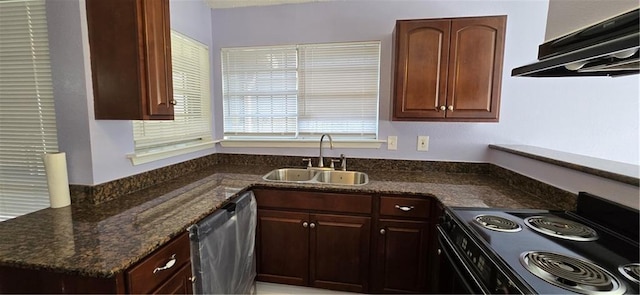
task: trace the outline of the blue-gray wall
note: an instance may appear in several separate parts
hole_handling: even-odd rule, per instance
[[[173,28],[210,46],[212,61],[212,92],[214,124],[214,138],[222,138],[222,123],[219,49],[223,47],[234,46],[369,40],[382,40],[380,95],[380,138],[385,140],[388,135],[398,135],[398,151],[387,151],[385,145],[380,149],[355,149],[330,151],[329,155],[344,153],[349,157],[367,157],[401,159],[416,159],[482,162],[487,160],[487,144],[496,143],[527,144],[637,164],[639,157],[639,103],[638,76],[618,78],[511,78],[510,69],[536,60],[537,47],[544,39],[548,0],[494,1],[475,0],[459,1],[424,0],[418,1],[385,0],[371,1],[338,1],[231,9],[211,10],[200,0],[171,0],[171,22]],[[391,32],[397,19],[456,17],[478,15],[508,15],[502,93],[500,123],[426,123],[390,121]],[[47,0],[50,28],[53,74],[60,144],[60,149],[68,154],[70,184],[98,184],[217,152],[268,154],[316,155],[317,149],[241,149],[217,148],[141,165],[133,166],[125,156],[133,152],[133,137],[130,121],[94,120],[84,0]],[[415,149],[417,135],[430,135],[430,151],[418,153]]]
[[[67,158],[70,184],[98,184],[188,160],[215,152],[211,149],[140,165],[134,166],[126,156],[134,151],[132,125],[131,121],[95,120],[93,109],[93,98],[85,6],[85,0],[49,0],[47,4],[53,81],[60,150],[67,152]],[[212,43],[210,9],[201,0],[170,0],[171,18],[171,28],[208,45],[211,49]]]
[[[385,140],[388,135],[398,135],[398,151],[387,151],[385,146],[378,150],[357,150],[333,151],[336,155],[344,152],[347,156],[404,159],[452,160],[477,162],[486,160],[487,145],[493,143],[512,143],[533,145],[613,160],[637,164],[639,160],[638,129],[639,105],[638,76],[618,78],[597,77],[585,78],[510,78],[511,69],[534,61],[537,55],[537,46],[544,41],[548,1],[440,1],[436,0],[418,1],[381,0],[377,1],[337,1],[303,4],[212,10],[214,49],[218,53],[221,47],[370,40],[382,40],[380,95],[380,138]],[[390,121],[391,65],[391,35],[396,19],[459,17],[480,15],[508,15],[500,119],[500,123],[419,123]],[[232,149],[219,148],[221,152],[314,155],[316,150],[290,149]],[[214,102],[216,110],[221,108],[220,71],[214,71]],[[416,152],[416,139],[418,135],[430,135],[429,152]],[[222,123],[220,112],[216,112],[216,136],[222,136]],[[213,65],[216,69],[220,67],[219,55],[215,55]]]

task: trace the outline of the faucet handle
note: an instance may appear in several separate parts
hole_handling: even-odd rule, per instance
[[[344,154],[342,154],[340,155],[341,159],[341,169],[342,171],[346,171],[346,158]]]
[[[339,159],[331,159],[330,168],[334,168],[334,166],[335,168],[334,163],[338,163],[342,161]]]
[[[312,166],[312,162],[311,164],[312,159],[310,158],[304,158],[302,159],[303,163],[306,162],[307,162],[307,163],[306,167],[309,168],[313,167]]]

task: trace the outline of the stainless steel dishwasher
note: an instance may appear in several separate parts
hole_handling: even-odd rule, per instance
[[[219,210],[188,228],[190,239],[192,269],[194,278],[193,285],[194,294],[255,294],[256,259],[255,254],[255,238],[257,219],[257,205],[252,191],[244,193],[234,201],[228,203]]]

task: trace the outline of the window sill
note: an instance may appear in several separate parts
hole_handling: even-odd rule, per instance
[[[240,147],[257,148],[316,148],[320,145],[318,140],[284,140],[280,139],[276,140],[258,139],[224,139],[219,142],[222,147],[231,147],[242,148]],[[377,149],[381,147],[382,143],[387,142],[383,140],[334,140],[333,143],[334,148],[354,148]],[[324,141],[328,143],[328,140]]]
[[[187,145],[180,147],[172,147],[171,149],[161,150],[141,153],[137,153],[127,155],[131,162],[134,166],[168,158],[171,157],[185,154],[197,151],[213,148],[218,141],[208,140],[210,141],[203,142]]]

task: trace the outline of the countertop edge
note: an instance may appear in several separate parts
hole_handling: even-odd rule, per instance
[[[261,179],[261,175],[252,173],[248,174],[240,173],[244,176],[231,183],[219,182],[211,187],[209,183],[237,174],[233,173],[229,174],[219,171],[213,171],[211,174],[156,197],[150,202],[143,204],[151,203],[156,204],[151,206],[155,206],[173,198],[189,194],[205,186],[213,190],[225,187],[232,187],[233,194],[226,199],[211,205],[206,213],[200,212],[198,216],[193,215],[189,217],[192,223],[214,212],[227,202],[238,196],[243,192],[257,188],[301,190],[324,192],[343,193],[375,194],[379,195],[388,194],[400,194],[426,198],[433,198],[444,205],[452,201],[451,196],[446,195],[439,195],[435,192],[421,191],[412,188],[413,181],[406,182],[382,179],[370,181],[369,185],[355,186],[269,182]],[[192,224],[182,224],[166,231],[159,236],[146,243],[144,249],[125,259],[120,263],[112,267],[100,268],[93,267],[89,268],[61,266],[56,267],[52,264],[41,264],[23,263],[19,261],[9,260],[0,261],[0,266],[17,267],[25,269],[47,270],[47,271],[99,278],[112,278],[125,271],[144,257],[152,253],[168,241],[188,228]],[[465,193],[469,185],[444,184],[445,186],[452,185],[461,187],[455,193]],[[401,185],[396,187],[389,186],[393,183]],[[535,197],[532,193],[531,197]]]
[[[531,146],[513,145],[506,145],[490,144],[489,148],[525,157],[547,163],[567,168],[586,173],[605,178],[635,186],[640,186],[640,178],[594,167],[587,166],[583,164],[574,163],[567,160],[561,159],[562,155],[569,155],[603,163],[610,163],[632,165],[629,164],[612,161],[574,154],[536,147]],[[544,153],[555,153],[557,158],[545,155],[541,155]],[[536,153],[525,149],[532,149],[540,151],[540,153]]]

